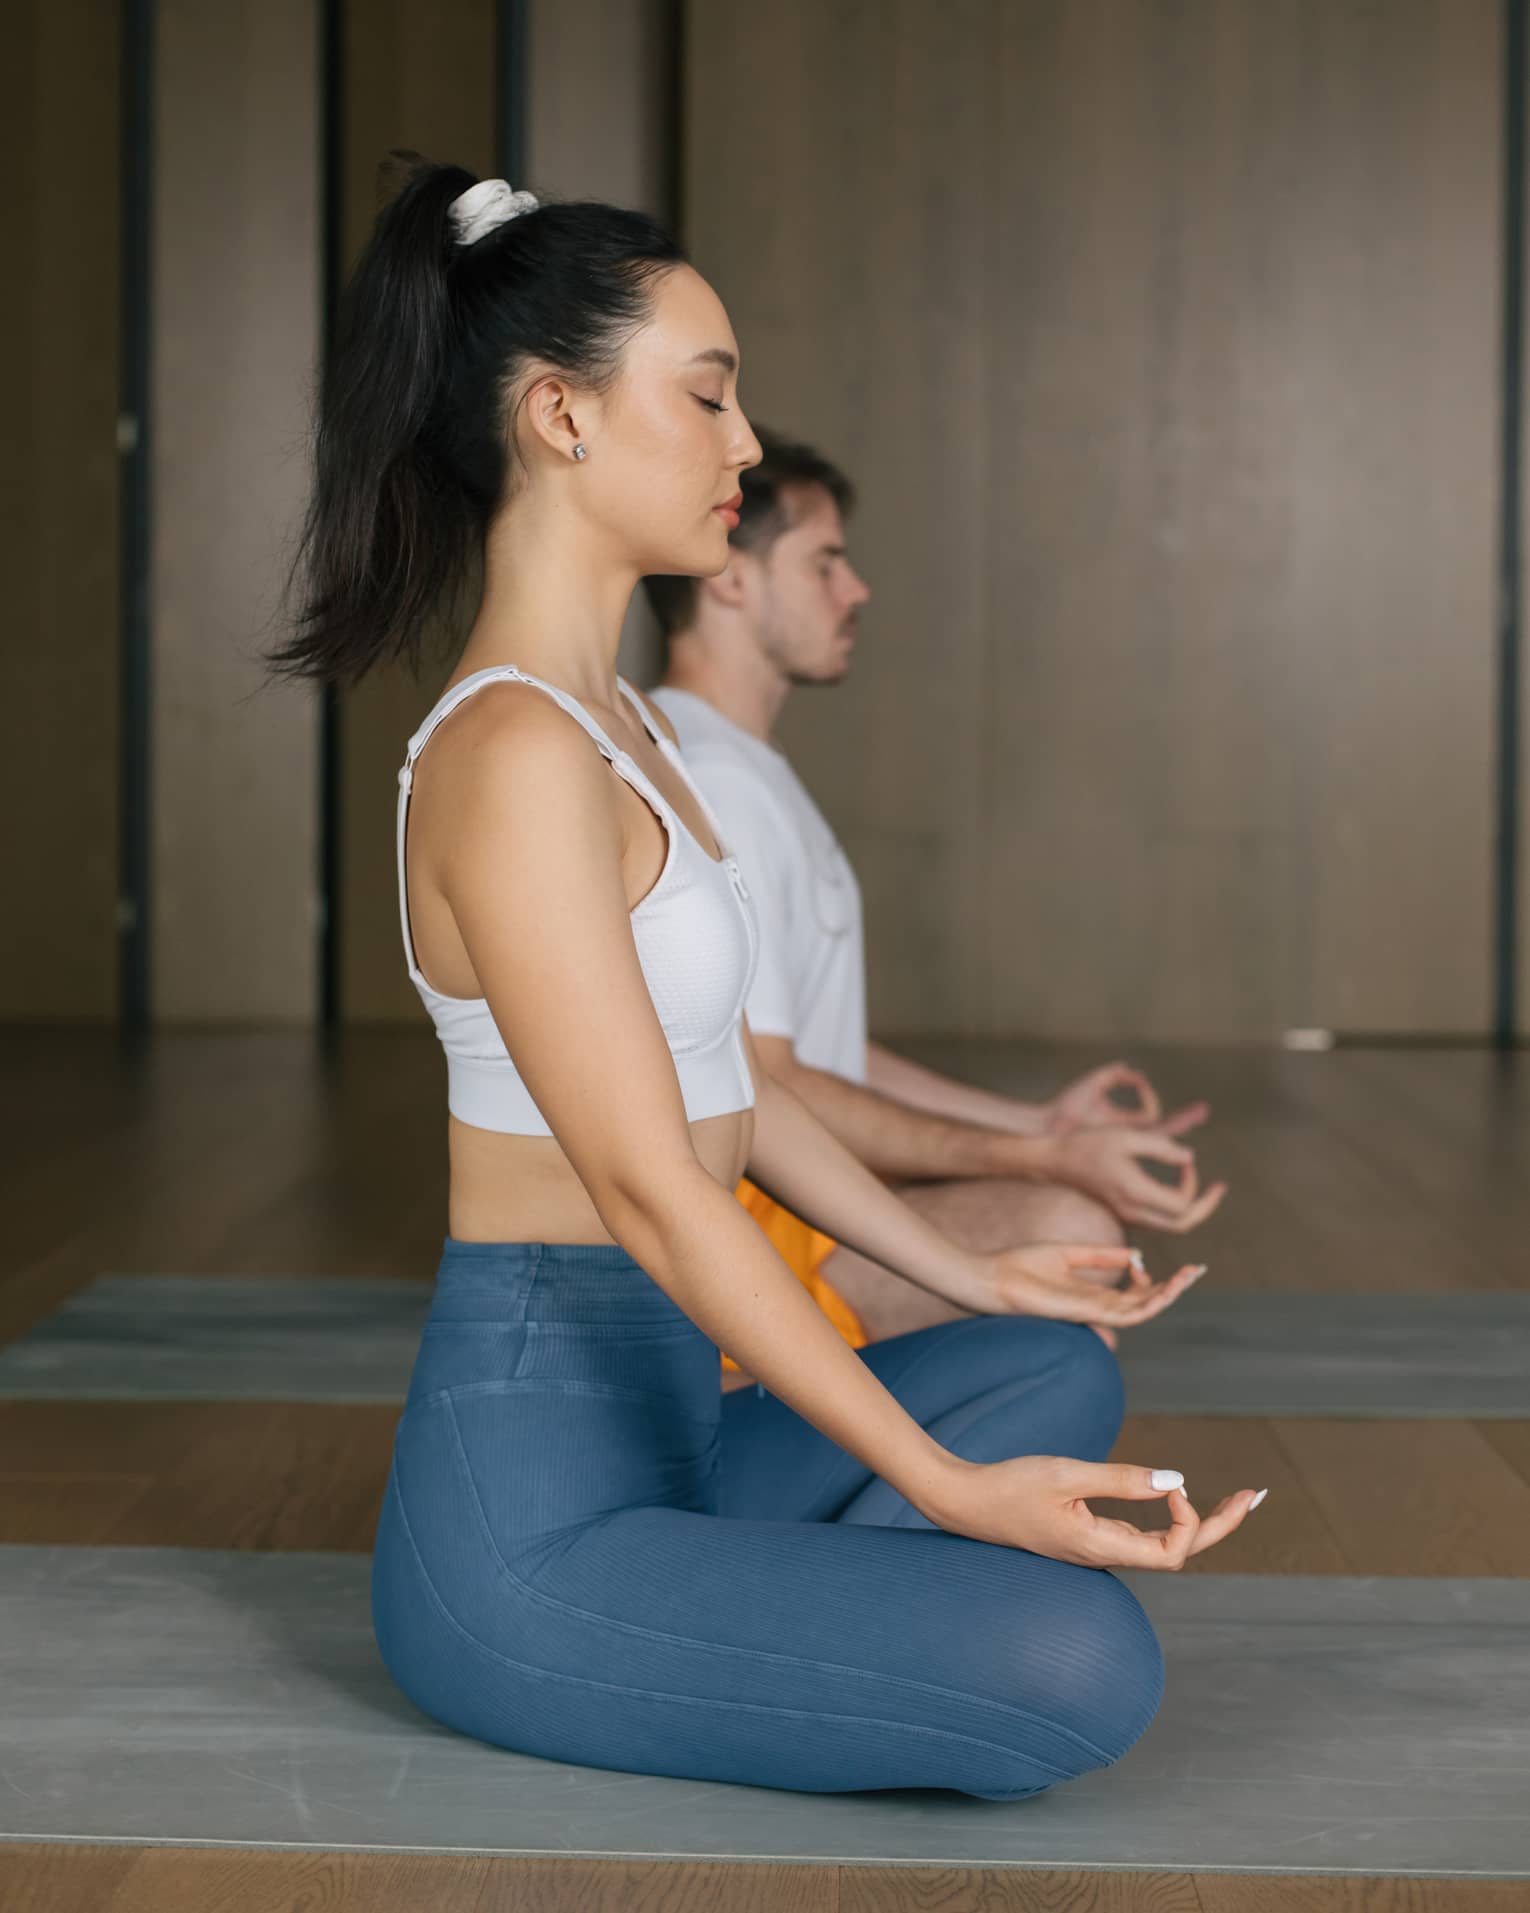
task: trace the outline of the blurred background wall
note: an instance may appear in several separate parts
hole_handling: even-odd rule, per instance
[[[306,485],[306,415],[332,293],[371,224],[382,153],[404,145],[548,191],[636,203],[672,221],[730,308],[751,416],[814,441],[860,482],[851,550],[874,592],[848,682],[790,703],[781,735],[857,861],[868,900],[873,1021],[879,1031],[1272,1041],[1289,1028],[1488,1038],[1503,1007],[1494,965],[1513,955],[1524,1029],[1530,954],[1502,937],[1498,766],[1505,404],[1506,45],[1501,0],[877,0],[779,0],[750,10],[671,0],[246,0],[12,0],[2,78],[17,189],[4,208],[16,294],[0,307],[7,459],[0,549],[10,587],[0,1017],[103,1023],[417,1021],[398,943],[392,840],[396,765],[451,662],[420,683],[394,670],[339,698],[262,685],[252,654],[267,640]],[[657,650],[640,604],[623,639],[622,669],[651,682]]]

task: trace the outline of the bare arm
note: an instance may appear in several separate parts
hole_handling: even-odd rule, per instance
[[[870,1086],[904,1103],[955,1118],[1033,1136],[1061,1134],[1075,1127],[1106,1125],[1159,1125],[1167,1135],[1178,1136],[1201,1124],[1211,1112],[1204,1101],[1193,1102],[1165,1118],[1157,1090],[1141,1071],[1120,1060],[1093,1068],[1041,1104],[1033,1104],[989,1092],[924,1067],[872,1041],[867,1046],[867,1076]],[[1133,1100],[1124,1104],[1119,1097],[1123,1091]]]
[[[1049,1111],[1045,1105],[1028,1103],[988,1091],[936,1072],[871,1041],[867,1046],[867,1078],[869,1087],[906,1105],[972,1124],[1033,1136],[1044,1134],[1049,1126]]]
[[[1027,1136],[911,1106],[883,1091],[798,1061],[790,1037],[756,1033],[754,1040],[761,1061],[772,1076],[792,1090],[834,1136],[875,1174],[912,1180],[1004,1176],[1044,1181],[1058,1178],[1051,1150],[1043,1138]]]

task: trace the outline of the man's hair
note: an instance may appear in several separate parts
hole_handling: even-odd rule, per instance
[[[815,484],[828,489],[845,517],[854,509],[856,493],[851,482],[837,467],[809,446],[756,425],[754,429],[763,453],[761,462],[739,474],[743,497],[738,526],[729,532],[730,546],[764,557],[792,522],[785,499],[787,488]],[[666,641],[688,629],[695,619],[698,579],[659,573],[643,577],[642,584]]]

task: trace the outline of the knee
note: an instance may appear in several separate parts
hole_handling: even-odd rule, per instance
[[[1051,1192],[1049,1203],[1040,1220],[1039,1240],[1111,1246],[1123,1245],[1125,1236],[1121,1223],[1110,1209],[1092,1197],[1071,1188],[1058,1188]],[[1102,1280],[1114,1279],[1103,1275]]]
[[[1161,1647],[1140,1601],[1118,1580],[1106,1571],[1090,1569],[1091,1594],[1070,1614],[1063,1649],[1072,1672],[1061,1691],[1069,1697],[1081,1740],[1093,1747],[1098,1767],[1113,1764],[1134,1746],[1156,1715],[1163,1693],[1164,1667]]]
[[[1017,1799],[1114,1764],[1136,1744],[1155,1716],[1163,1694],[1164,1671],[1161,1647],[1140,1604],[1125,1586],[1107,1572],[1058,1564],[1073,1578],[1047,1614],[1035,1613],[1035,1625],[1014,1658],[1001,1657],[995,1697],[1009,1701],[1026,1724],[1009,1760],[994,1769],[991,1786],[972,1789],[985,1799]]]
[[[1079,1323],[1059,1323],[1051,1325],[1058,1335],[1067,1369],[1067,1390],[1070,1399],[1087,1423],[1088,1435],[1080,1450],[1079,1459],[1105,1459],[1120,1432],[1125,1412],[1124,1380],[1115,1354],[1092,1328]]]

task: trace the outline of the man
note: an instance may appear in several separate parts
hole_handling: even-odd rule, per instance
[[[793,685],[836,685],[848,674],[859,608],[871,594],[849,561],[843,524],[855,501],[850,481],[815,451],[755,426],[765,457],[741,476],[743,503],[727,570],[709,579],[651,576],[643,584],[669,645],[665,676],[651,694],[673,722],[687,764],[719,818],[757,904],[762,944],[747,1013],[760,1057],[852,1151],[951,1238],[980,1251],[1031,1241],[1121,1243],[1123,1222],[1183,1232],[1208,1217],[1226,1195],[1225,1183],[1199,1191],[1193,1151],[1177,1139],[1209,1113],[1198,1103],[1165,1120],[1147,1078],[1118,1062],[1094,1070],[1041,1105],[996,1095],[922,1067],[867,1038],[860,892],[853,869],[815,803],[770,734]],[[856,1345],[966,1313],[808,1227],[746,1181],[738,1192],[848,1340]],[[1149,1172],[1143,1159],[1164,1166],[1173,1183]],[[1136,1094],[1134,1108],[1116,1100],[1122,1090]]]

